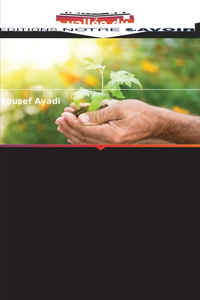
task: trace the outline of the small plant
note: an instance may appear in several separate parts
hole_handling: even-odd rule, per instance
[[[79,114],[88,110],[93,111],[99,109],[103,100],[108,99],[110,100],[112,96],[123,99],[125,98],[121,90],[120,85],[124,84],[130,87],[132,83],[139,85],[141,89],[142,86],[138,79],[136,79],[134,74],[122,70],[117,72],[111,72],[110,77],[111,80],[104,86],[104,70],[106,66],[102,65],[103,58],[98,57],[94,58],[90,57],[86,57],[82,61],[87,64],[86,70],[94,70],[99,69],[101,76],[101,81],[102,85],[101,92],[97,92],[82,88],[82,86],[79,90],[72,94],[72,99],[80,110]],[[90,106],[87,106],[87,108],[80,109],[80,100],[87,96],[91,98]]]

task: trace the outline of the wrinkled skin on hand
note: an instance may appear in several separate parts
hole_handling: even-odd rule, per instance
[[[66,108],[62,116],[55,121],[58,126],[58,130],[65,135],[70,143],[75,144],[127,144],[136,143],[141,140],[148,138],[153,137],[157,124],[157,120],[159,113],[156,111],[159,109],[137,100],[125,100],[121,101],[113,100],[104,100],[103,103],[108,105],[108,107],[97,111],[79,115],[78,119],[71,113],[78,108],[73,103],[70,107]]]

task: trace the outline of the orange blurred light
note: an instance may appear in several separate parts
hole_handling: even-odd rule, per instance
[[[69,72],[61,72],[61,76],[63,80],[67,83],[78,83],[82,80],[79,79],[81,78]]]
[[[86,85],[90,86],[95,87],[97,88],[100,84],[100,82],[96,77],[92,75],[87,75],[89,76],[85,77],[84,81]]]
[[[184,65],[184,60],[182,59],[178,59],[175,61],[175,65],[178,67],[180,67]]]
[[[143,61],[141,64],[142,70],[146,72],[153,73],[157,73],[159,71],[159,67],[156,65],[148,61]]]
[[[177,106],[173,106],[172,109],[173,111],[184,114],[188,114],[191,112],[189,110],[181,108],[182,107]]]
[[[50,109],[51,105],[46,103],[45,101],[45,104],[40,103],[39,106],[40,111],[45,112]]]

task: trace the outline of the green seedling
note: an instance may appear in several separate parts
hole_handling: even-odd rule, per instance
[[[87,96],[91,98],[90,106],[86,110],[91,111],[98,110],[101,105],[103,100],[106,99],[110,100],[112,96],[121,99],[125,98],[121,90],[120,85],[126,85],[131,88],[131,84],[134,83],[138,85],[142,88],[140,81],[136,79],[134,74],[122,70],[117,72],[111,72],[110,77],[111,80],[104,86],[104,70],[106,66],[102,64],[103,59],[99,57],[94,58],[90,57],[84,57],[83,62],[87,64],[86,69],[89,70],[94,70],[99,69],[101,76],[101,92],[97,92],[82,88],[82,86],[79,90],[72,94],[72,99],[75,103],[79,110],[80,108],[80,100]]]

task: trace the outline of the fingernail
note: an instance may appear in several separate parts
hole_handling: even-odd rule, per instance
[[[68,143],[73,144],[73,142],[69,139],[68,138]]]
[[[79,119],[80,119],[82,123],[88,123],[89,121],[89,115],[87,114],[81,114],[80,116],[79,114]]]
[[[61,133],[63,133],[63,129],[60,127],[58,127],[57,130]]]
[[[59,120],[58,122],[58,118],[55,122],[55,124],[60,125]]]

